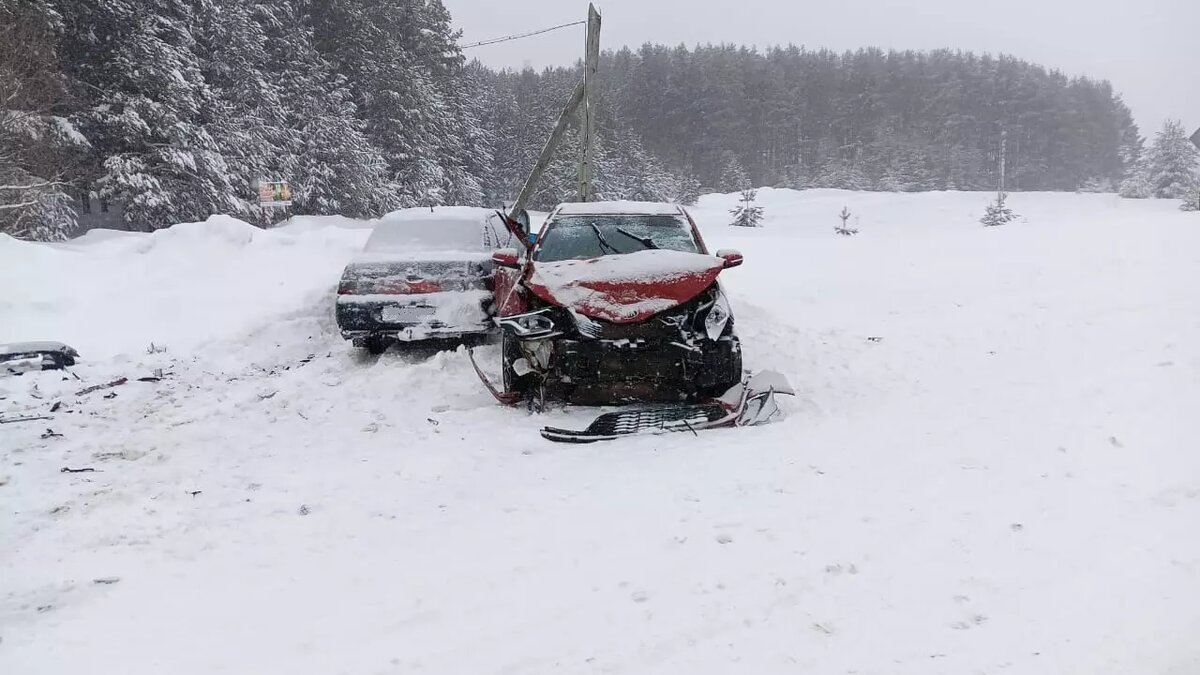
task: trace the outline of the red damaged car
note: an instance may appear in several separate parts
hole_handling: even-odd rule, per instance
[[[503,396],[512,402],[522,397],[553,398],[581,404],[621,403],[631,401],[695,401],[719,396],[742,381],[742,354],[729,304],[717,279],[722,270],[742,264],[742,254],[728,249],[710,253],[689,214],[677,205],[633,202],[565,203],[551,213],[533,244],[524,238],[525,250],[501,249],[494,253],[497,321],[502,330]]]

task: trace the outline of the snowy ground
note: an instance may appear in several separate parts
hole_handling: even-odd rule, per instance
[[[709,196],[694,211],[712,247],[738,247],[748,262],[725,274],[750,368],[780,368],[801,391],[785,421],[768,427],[647,438],[583,447],[553,445],[537,437],[538,425],[581,426],[593,412],[557,410],[539,418],[493,405],[462,354],[421,349],[369,358],[352,355],[332,325],[331,293],[339,271],[369,232],[338,219],[319,219],[264,233],[225,219],[143,235],[94,234],[66,245],[34,245],[0,237],[0,342],[47,338],[75,344],[84,357],[71,378],[50,372],[0,379],[0,413],[62,406],[51,421],[0,425],[0,673],[200,674],[600,673],[1193,674],[1200,664],[1200,220],[1167,202],[1125,201],[1106,195],[1015,194],[1010,203],[1024,221],[989,230],[976,224],[989,195],[956,193],[906,195],[762,190],[767,227],[751,231],[725,228],[733,196]],[[847,239],[832,232],[844,204],[862,233]],[[80,396],[76,391],[119,377],[130,383]],[[159,367],[168,375],[159,383],[137,382]]]

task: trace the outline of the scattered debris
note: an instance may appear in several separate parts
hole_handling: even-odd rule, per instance
[[[89,467],[74,469],[67,467],[63,467],[60,469],[60,473],[75,473],[96,472],[97,470],[93,468]]]
[[[117,397],[119,395],[115,392],[110,392],[102,397],[102,398],[107,399],[113,399]]]
[[[1120,448],[1124,447],[1123,443],[1118,439],[1114,436],[1110,436],[1108,440],[1113,447]]]
[[[257,394],[259,401],[270,399],[277,395],[278,391],[272,391],[265,394]]]
[[[188,491],[188,495],[189,493],[193,498],[203,492],[202,490],[195,490],[193,491]]]
[[[16,423],[40,420],[49,420],[54,418],[46,415],[25,415],[27,416],[5,417],[0,417],[0,424]]]
[[[302,504],[297,511],[300,516],[308,516],[311,512],[310,508],[306,505]]]
[[[310,354],[300,361],[300,365],[305,365],[311,362],[315,358],[316,354]]]
[[[120,577],[99,577],[93,579],[93,583],[100,585],[111,585],[120,582]]]
[[[152,341],[146,351],[146,353],[151,355],[156,354],[164,353],[167,351],[167,347],[164,345],[157,345],[154,343]]]
[[[1014,523],[1010,525],[1010,529],[1014,532],[1018,532],[1023,530],[1024,526],[1020,523]]]
[[[58,437],[63,437],[63,434],[55,432],[52,428],[46,428],[45,432],[39,436],[42,439],[46,439]]]
[[[62,405],[61,401],[56,401],[51,407],[50,412],[56,412],[60,409]]]
[[[129,381],[126,377],[121,377],[107,383],[90,386],[76,392],[76,396],[81,396],[105,389],[123,385]]]
[[[880,336],[870,336],[866,338],[868,342],[873,343],[881,343],[884,338]]]
[[[427,420],[430,424],[434,426],[437,426],[441,423],[437,420],[432,418],[427,418]]]

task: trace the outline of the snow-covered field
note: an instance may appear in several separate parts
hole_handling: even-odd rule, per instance
[[[751,368],[779,368],[800,391],[784,421],[765,427],[652,437],[575,448],[541,440],[539,425],[582,427],[595,411],[559,409],[538,417],[494,405],[461,353],[416,349],[371,358],[355,355],[335,332],[331,294],[341,268],[370,232],[343,219],[316,219],[266,232],[223,218],[144,234],[95,233],[65,245],[27,244],[0,236],[0,342],[50,338],[74,344],[84,356],[72,377],[50,371],[0,379],[0,413],[60,407],[52,420],[0,426],[0,673],[195,674],[607,673],[1192,674],[1200,670],[1200,219],[1167,202],[1121,200],[1109,195],[1014,194],[1009,202],[1023,221],[990,230],[977,225],[989,194],[875,194],[763,190],[764,229],[727,228],[734,196],[708,196],[694,211],[712,248],[739,247],[747,264],[724,273]],[[862,233],[849,239],[832,233],[843,204]],[[120,377],[129,383],[81,396],[76,391]],[[162,368],[162,382],[138,382]]]

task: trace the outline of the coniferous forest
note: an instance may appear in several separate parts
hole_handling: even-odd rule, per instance
[[[580,74],[579,67],[497,72],[467,59],[440,0],[0,0],[0,232],[46,240],[73,234],[80,203],[119,204],[126,227],[147,230],[224,213],[258,223],[256,180],[287,180],[293,188],[293,213],[374,216],[402,207],[435,204],[500,205],[515,195]],[[790,47],[761,51],[728,45],[648,46],[604,52],[601,67],[597,192],[603,198],[688,201],[708,190],[733,191],[754,186],[817,187],[902,191],[995,188],[1002,135],[1010,190],[1115,189],[1142,161],[1142,140],[1127,107],[1107,82],[1065,75],[1018,59],[949,51],[891,52],[869,48],[845,53]],[[546,207],[573,196],[578,137],[570,132],[535,196],[534,206]]]

